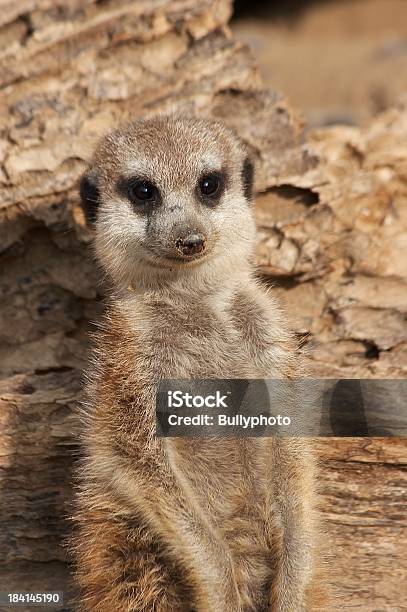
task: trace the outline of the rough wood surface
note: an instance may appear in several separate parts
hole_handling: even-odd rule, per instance
[[[103,287],[89,254],[89,240],[78,205],[77,180],[97,137],[119,121],[164,110],[220,117],[234,127],[252,148],[257,161],[258,260],[260,271],[285,301],[298,333],[310,335],[315,373],[319,376],[406,377],[407,358],[405,317],[407,272],[401,249],[406,246],[407,204],[407,112],[404,106],[384,114],[365,129],[335,128],[313,133],[302,143],[299,122],[280,96],[263,90],[252,53],[232,37],[227,27],[232,5],[228,0],[119,1],[39,0],[15,2],[0,0],[0,377],[0,582],[14,588],[69,590],[66,554],[61,543],[70,526],[64,517],[69,513],[72,459],[75,455],[77,424],[72,411],[80,396],[82,367],[86,361],[87,333],[102,309]],[[404,441],[377,439],[318,440],[321,463],[321,493],[333,561],[332,575],[339,594],[338,609],[395,611],[404,609],[406,598],[401,579],[405,572],[406,447]]]

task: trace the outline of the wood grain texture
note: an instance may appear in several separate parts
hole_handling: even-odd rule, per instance
[[[402,106],[386,113],[364,129],[336,128],[313,132],[301,143],[301,123],[280,95],[264,90],[252,52],[233,38],[227,26],[232,4],[227,0],[172,0],[112,1],[42,0],[16,3],[0,2],[0,381],[0,581],[15,587],[69,589],[67,558],[62,542],[69,529],[72,462],[77,452],[77,423],[72,411],[81,394],[81,372],[86,360],[88,333],[103,307],[104,286],[92,260],[77,193],[77,181],[97,138],[117,122],[166,110],[221,118],[235,128],[252,149],[257,165],[258,260],[260,272],[283,299],[298,333],[311,336],[313,373],[321,377],[405,377],[407,362],[405,322],[407,271],[400,251],[406,240],[407,110]],[[332,558],[332,579],[338,590],[338,609],[374,611],[404,610],[405,545],[406,442],[394,439],[329,439],[316,442],[321,461],[321,495]]]

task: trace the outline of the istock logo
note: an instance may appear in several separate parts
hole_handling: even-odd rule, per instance
[[[175,408],[188,407],[201,408],[204,406],[210,408],[226,408],[228,407],[225,401],[227,399],[227,395],[222,395],[217,390],[215,395],[209,395],[205,396],[199,395],[193,395],[189,393],[184,393],[181,391],[167,391],[167,404],[169,408]]]

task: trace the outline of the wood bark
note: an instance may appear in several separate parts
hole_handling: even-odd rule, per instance
[[[81,395],[81,371],[85,364],[89,330],[101,314],[104,288],[92,258],[77,195],[77,181],[97,138],[119,122],[165,110],[220,118],[231,125],[251,147],[257,163],[258,264],[260,273],[282,298],[298,333],[310,338],[313,375],[321,377],[405,377],[407,364],[406,303],[407,271],[401,248],[406,245],[407,207],[407,111],[404,105],[385,114],[363,129],[337,127],[303,135],[300,121],[281,96],[264,89],[252,53],[232,36],[227,26],[232,9],[230,0],[141,0],[137,1],[0,0],[0,377],[0,585],[23,590],[70,590],[69,571],[63,540],[68,532],[72,463],[77,452],[78,424],[73,410]],[[332,558],[332,580],[338,590],[338,609],[402,611],[406,597],[401,581],[405,573],[406,444],[396,439],[330,439],[317,441],[321,464],[321,497]]]

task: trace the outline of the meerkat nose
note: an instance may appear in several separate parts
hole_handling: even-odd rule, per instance
[[[190,256],[201,253],[205,249],[206,243],[206,237],[200,232],[196,231],[192,231],[184,237],[181,237],[176,240],[176,248],[182,255],[186,256]]]

